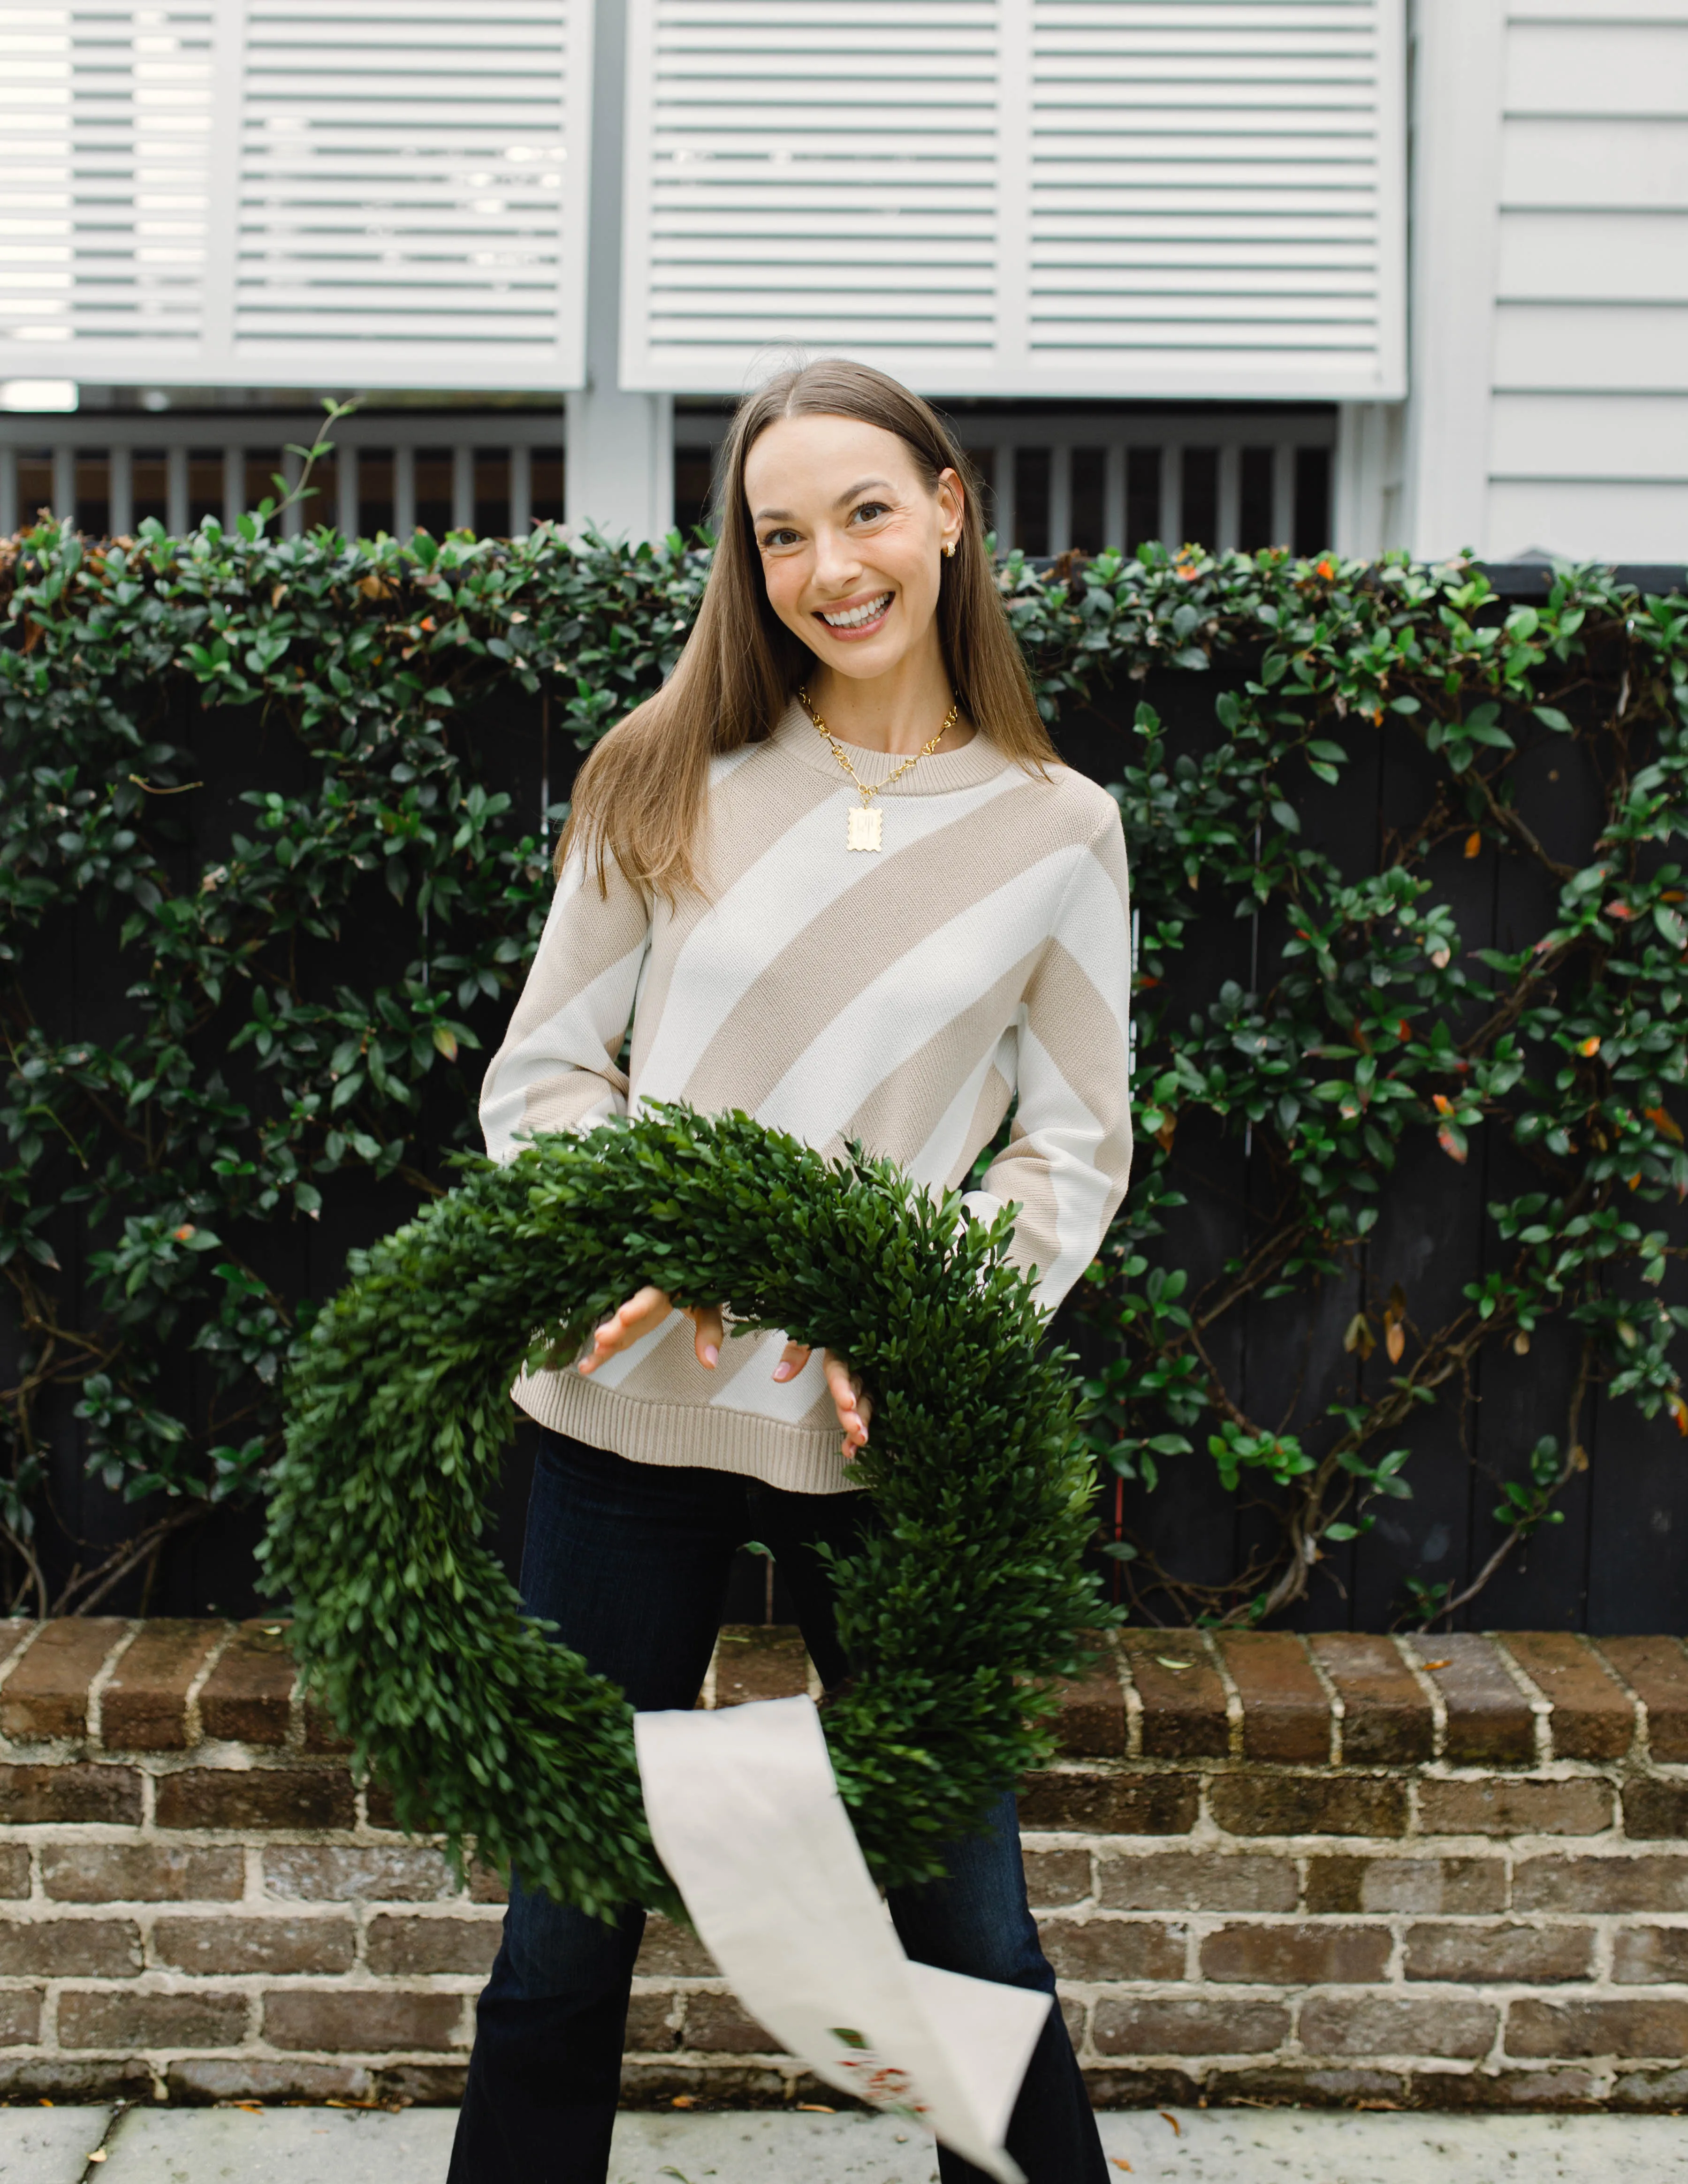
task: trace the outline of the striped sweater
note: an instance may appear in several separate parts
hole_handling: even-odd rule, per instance
[[[1071,770],[1030,777],[979,733],[960,750],[926,758],[884,792],[882,853],[846,849],[846,813],[856,798],[823,740],[794,703],[769,738],[712,762],[699,867],[708,893],[655,902],[610,864],[607,900],[577,855],[565,864],[528,981],[483,1085],[480,1114],[491,1155],[513,1158],[526,1133],[584,1128],[646,1101],[684,1100],[704,1112],[742,1109],[832,1155],[854,1137],[933,1190],[961,1184],[1018,1095],[1009,1140],[965,1204],[982,1218],[1020,1202],[1011,1257],[1035,1273],[1040,1301],[1056,1305],[1092,1258],[1128,1184],[1131,1149],[1127,1045],[1130,957],[1124,841],[1113,799]],[[772,1380],[784,1338],[774,1332],[727,1343],[712,1372],[695,1360],[690,1323],[678,1313],[588,1378],[570,1368],[523,1376],[514,1393],[540,1423],[636,1461],[726,1468],[799,1492],[836,1492],[851,1485],[818,1351],[791,1381]],[[883,780],[897,760],[845,745],[863,782]],[[618,1061],[631,1020],[627,1069]]]

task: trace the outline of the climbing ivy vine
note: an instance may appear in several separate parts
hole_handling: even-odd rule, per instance
[[[1504,1530],[1493,1564],[1557,1514],[1596,1388],[1688,1425],[1674,1343],[1688,1311],[1671,1299],[1688,1169],[1681,1123],[1688,953],[1679,841],[1688,822],[1688,601],[1635,597],[1596,571],[1561,571],[1540,605],[1498,602],[1477,570],[1147,549],[1040,569],[1009,556],[1000,584],[1056,732],[1092,705],[1134,722],[1114,742],[1140,926],[1136,1088],[1140,1151],[1131,1196],[1078,1298],[1097,1459],[1109,1475],[1150,1483],[1171,1464],[1210,1466],[1215,1489],[1265,1501],[1271,1537],[1233,1585],[1197,1587],[1115,1537],[1126,1585],[1194,1617],[1259,1620],[1300,1598],[1317,1560],[1412,1490],[1403,1431],[1419,1407],[1467,1401],[1479,1352],[1563,1329],[1579,1358],[1568,1412],[1496,1487]],[[260,1492],[278,1446],[278,1384],[314,1307],[277,1273],[276,1244],[378,1184],[408,1205],[442,1188],[441,1150],[472,1141],[473,1093],[543,922],[556,804],[518,810],[484,764],[478,729],[501,705],[543,704],[556,754],[588,746],[673,666],[709,564],[706,543],[622,548],[538,525],[526,539],[285,538],[270,507],[233,526],[95,542],[47,520],[0,548],[0,1025],[7,1045],[0,1241],[13,1328],[0,1389],[2,1606],[91,1610],[214,1504]],[[1529,1167],[1529,1185],[1489,1205],[1489,1268],[1451,1315],[1421,1326],[1412,1295],[1364,1293],[1368,1245],[1408,1138],[1428,1132],[1454,1165],[1497,1133]],[[1345,1360],[1390,1368],[1303,1392],[1298,1421],[1254,1415],[1223,1364],[1225,1327],[1256,1302],[1359,1275]],[[51,1576],[42,1551],[50,1444],[70,1409],[91,1472],[136,1507],[128,1538]],[[1246,1145],[1252,1193],[1242,1251],[1196,1278],[1170,1246],[1196,1142]],[[1430,867],[1457,854],[1501,860],[1544,889],[1538,927],[1508,947],[1472,950]],[[1318,835],[1317,811],[1403,736],[1418,756],[1417,802],[1353,867]],[[1545,750],[1575,755],[1591,783],[1574,851],[1552,849],[1524,783]],[[211,851],[199,764],[237,745],[253,778]],[[1240,916],[1256,936],[1249,975],[1204,982],[1195,942]],[[64,1003],[71,928],[101,955],[97,1037]],[[1176,735],[1159,718],[1178,676],[1208,678],[1211,729]],[[1401,1603],[1423,1620],[1456,1612],[1487,1573]]]

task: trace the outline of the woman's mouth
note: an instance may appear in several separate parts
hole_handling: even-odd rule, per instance
[[[850,605],[832,610],[818,610],[818,616],[836,637],[855,638],[876,632],[883,624],[893,603],[894,593],[886,591]]]

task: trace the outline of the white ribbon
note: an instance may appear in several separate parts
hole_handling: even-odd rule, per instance
[[[862,1857],[838,1789],[814,1703],[799,1696],[712,1711],[642,1713],[634,1718],[638,1758],[653,1841],[703,1942],[750,2014],[833,2087],[920,2124],[1000,2184],[1023,2184],[1022,2172],[1002,2147],[1009,2117],[1050,2003],[1047,1996],[944,1971],[907,1959]]]

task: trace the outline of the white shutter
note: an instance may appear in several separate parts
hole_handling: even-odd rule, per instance
[[[779,344],[849,351],[939,393],[1089,397],[1385,398],[1404,391],[1404,31],[1401,0],[631,0],[621,358],[628,386],[735,392]]]
[[[0,113],[8,150],[0,176],[0,372],[116,382],[544,389],[582,384],[592,0],[184,0],[171,5],[12,6],[0,22]]]

